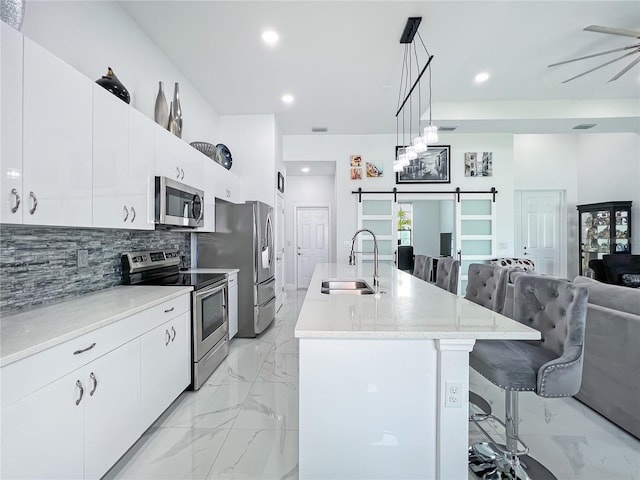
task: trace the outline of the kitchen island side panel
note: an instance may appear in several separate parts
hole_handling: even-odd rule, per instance
[[[300,338],[300,367],[299,470],[301,479],[382,478],[396,478],[415,479],[436,478],[437,457],[438,367],[438,352],[433,339],[369,339],[365,340],[343,339],[318,339]]]

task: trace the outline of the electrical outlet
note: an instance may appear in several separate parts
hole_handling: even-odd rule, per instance
[[[462,388],[462,384],[459,382],[445,382],[445,407],[450,408],[461,408],[462,400],[461,396]]]
[[[77,264],[78,268],[82,268],[87,267],[89,266],[88,251],[89,250],[83,249],[77,251]]]

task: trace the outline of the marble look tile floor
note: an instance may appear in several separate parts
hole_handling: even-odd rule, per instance
[[[293,480],[298,478],[298,341],[292,336],[305,291],[288,292],[288,299],[277,314],[274,324],[256,339],[233,339],[228,357],[198,392],[185,391],[107,474],[104,479],[220,479]],[[543,399],[533,394],[522,394],[520,400],[521,434],[535,458],[544,464],[561,480],[640,480],[640,442],[574,399]],[[502,392],[471,370],[470,375],[472,390],[481,395],[489,402],[497,415],[502,415],[504,403]],[[477,429],[470,425],[470,442],[483,441]],[[492,432],[503,432],[498,424],[489,424],[486,428]]]

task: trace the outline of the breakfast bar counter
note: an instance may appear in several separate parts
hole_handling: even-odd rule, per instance
[[[512,339],[535,340],[540,338],[539,332],[387,265],[380,265],[380,283],[372,294],[358,294],[344,290],[321,293],[331,287],[326,280],[363,280],[373,288],[373,265],[366,263],[353,266],[342,264],[317,264],[295,328],[300,347],[299,450],[300,479],[387,478],[436,479],[467,479],[468,419],[468,378],[469,356],[476,339]]]

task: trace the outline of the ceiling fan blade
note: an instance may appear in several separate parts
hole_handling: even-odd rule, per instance
[[[640,38],[640,32],[625,29],[599,26],[595,25],[584,27],[584,31],[588,31],[600,33],[611,34],[615,35],[628,36],[634,38]]]
[[[628,65],[615,76],[607,82],[609,83],[616,80],[638,63],[640,63],[640,56],[637,56],[639,57],[635,59]]]
[[[547,67],[551,67],[565,64],[594,57],[612,53],[620,51],[623,51],[636,48],[640,48],[640,44],[637,44],[624,47],[606,51],[593,54],[564,61],[548,65]]]
[[[592,72],[601,68],[631,55],[633,55],[637,53],[636,51],[632,51],[614,59],[582,73],[573,77],[569,78],[561,83],[566,83],[573,80]]]

